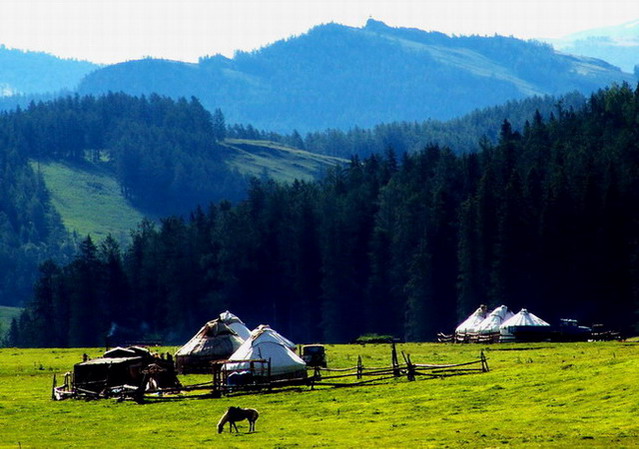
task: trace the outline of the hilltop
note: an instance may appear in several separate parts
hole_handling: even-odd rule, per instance
[[[230,123],[249,123],[258,128],[281,132],[319,130],[329,128],[369,127],[384,122],[434,119],[445,120],[465,114],[473,110],[535,95],[558,95],[573,91],[588,93],[613,82],[634,81],[632,76],[603,61],[559,53],[547,44],[508,37],[452,36],[415,29],[389,27],[381,22],[369,20],[365,27],[357,28],[332,23],[315,27],[302,35],[279,41],[252,52],[237,52],[232,59],[219,55],[201,58],[197,64],[147,58],[108,66],[86,75],[77,90],[82,94],[95,94],[120,91],[136,95],[155,93],[173,97],[197,97],[207,109],[221,108]]]
[[[75,89],[82,78],[87,74],[101,67],[91,62],[60,58],[48,53],[11,49],[0,44],[0,97],[19,95],[25,95],[51,93],[63,90],[69,91]]]

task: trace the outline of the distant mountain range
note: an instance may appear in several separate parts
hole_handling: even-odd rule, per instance
[[[598,28],[575,33],[556,40],[549,40],[557,49],[569,53],[603,59],[621,68],[627,72],[633,72],[639,63],[639,20],[634,20],[620,25]]]
[[[57,92],[61,90],[74,90],[82,78],[88,73],[101,67],[101,66],[88,62],[69,59],[62,59],[46,53],[19,50],[6,48],[4,45],[0,45],[0,96],[40,94]]]
[[[82,94],[96,94],[119,90],[134,95],[157,93],[173,97],[196,97],[210,110],[221,107],[229,123],[250,123],[256,127],[280,132],[317,130],[332,128],[368,127],[383,122],[454,118],[472,110],[534,95],[556,95],[571,91],[586,93],[615,82],[634,81],[634,77],[603,61],[558,53],[549,44],[506,37],[452,37],[436,32],[390,27],[371,18],[363,29],[334,24],[317,26],[305,34],[280,41],[253,52],[238,52],[232,60],[219,55],[203,58],[196,64],[154,59],[146,59],[107,66],[86,76],[77,90]]]
[[[0,95],[0,109],[10,109],[33,100],[50,99],[51,93],[63,90],[85,94],[99,94],[111,91],[139,95],[156,93],[174,98],[196,96],[208,110],[222,109],[229,123],[249,123],[259,129],[281,132],[322,130],[328,128],[346,129],[399,121],[448,120],[475,110],[534,95],[559,95],[574,91],[586,94],[615,82],[636,82],[635,77],[603,61],[587,57],[577,57],[555,51],[550,45],[535,41],[524,41],[510,37],[448,36],[442,33],[403,28],[393,28],[372,19],[361,29],[332,23],[314,27],[305,34],[277,42],[252,52],[239,52],[231,59],[218,55],[202,58],[196,64],[149,58],[101,67],[88,62],[62,59],[43,53],[18,51],[0,47]],[[616,42],[633,42],[632,38],[610,31]],[[586,42],[590,35],[574,35],[574,42]],[[634,23],[622,28],[631,36],[636,27]],[[612,58],[614,51],[597,56]],[[620,43],[616,49],[626,51]]]

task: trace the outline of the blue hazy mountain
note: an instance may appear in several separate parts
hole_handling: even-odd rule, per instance
[[[370,19],[364,28],[356,28],[335,24],[319,25],[302,35],[283,40],[251,52],[237,52],[232,59],[218,55],[203,58],[196,64],[154,59],[146,59],[107,66],[86,76],[78,87],[81,94],[96,94],[117,91],[138,95],[156,93],[173,97],[197,97],[207,109],[222,108],[229,123],[249,123],[258,128],[281,131],[368,126],[383,122],[434,119],[444,120],[459,116],[472,110],[534,95],[559,95],[572,90],[587,93],[613,82],[634,81],[634,77],[603,61],[558,53],[548,44],[509,37],[450,36],[436,32],[391,27]]]
[[[75,89],[82,78],[90,72],[100,67],[90,62],[68,59],[63,59],[46,53],[20,50],[7,48],[0,44],[0,96],[42,94]]]
[[[556,40],[549,40],[557,49],[569,53],[603,59],[619,67],[628,72],[633,72],[635,66],[639,64],[639,19],[619,25],[592,29],[572,34]]]

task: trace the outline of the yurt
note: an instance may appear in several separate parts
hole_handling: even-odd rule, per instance
[[[250,336],[251,331],[246,327],[245,323],[228,310],[220,314],[219,318],[221,322],[225,324],[234,331],[241,337],[243,341],[247,340]]]
[[[477,327],[477,332],[482,335],[493,335],[498,337],[500,333],[500,325],[515,315],[504,305],[502,305],[493,310]]]
[[[522,309],[521,311],[504,322],[500,326],[500,341],[504,342],[511,341],[541,341],[550,338],[550,324],[533,314],[527,311],[527,309]]]
[[[467,336],[474,333],[478,332],[478,328],[481,323],[485,320],[488,315],[487,305],[482,305],[455,329],[455,336],[459,339],[463,340]]]
[[[235,353],[229,357],[229,362],[225,364],[223,368],[227,373],[231,372],[252,371],[253,376],[268,376],[269,368],[267,363],[254,362],[258,360],[270,361],[270,371],[271,379],[285,379],[306,377],[306,363],[282,341],[283,337],[268,326],[261,326],[251,332],[251,337],[241,345]]]
[[[282,344],[291,350],[291,351],[296,352],[297,348],[296,344],[291,341],[277,332],[268,325],[261,324],[251,332],[251,336],[256,335],[263,333],[263,331],[267,330],[269,335],[278,340]]]
[[[226,359],[234,353],[242,345],[244,341],[235,331],[218,319],[219,318],[208,322],[183,346],[178,350],[175,356],[178,372],[183,373],[207,373],[211,372],[210,361]]]

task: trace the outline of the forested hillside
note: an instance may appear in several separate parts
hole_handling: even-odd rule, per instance
[[[98,246],[86,238],[73,262],[65,267],[50,262],[42,266],[34,301],[11,329],[8,344],[46,346],[100,345],[113,322],[140,335],[180,343],[206,320],[228,307],[252,325],[269,323],[296,341],[344,342],[366,332],[388,333],[411,340],[429,340],[440,330],[448,330],[481,303],[525,307],[552,322],[562,317],[575,317],[586,323],[601,322],[627,331],[636,326],[639,307],[639,212],[632,206],[639,203],[639,91],[625,85],[598,92],[591,97],[583,111],[563,111],[549,120],[536,113],[520,133],[504,120],[497,145],[484,145],[479,153],[457,155],[435,145],[399,159],[392,152],[354,160],[348,167],[336,168],[321,182],[281,185],[271,181],[254,182],[247,200],[233,206],[226,202],[195,210],[188,218],[168,217],[155,226],[148,222],[140,224],[129,247],[120,248],[110,239]]]
[[[84,78],[79,88],[80,94],[96,94],[121,91],[136,95],[157,93],[175,98],[196,96],[209,111],[221,107],[230,123],[249,123],[260,129],[289,133],[296,129],[303,133],[329,128],[348,129],[356,126],[366,128],[382,123],[401,121],[447,120],[477,109],[535,95],[560,95],[577,90],[587,94],[613,82],[630,81],[635,78],[600,60],[576,57],[555,52],[550,45],[501,36],[487,37],[472,36],[451,37],[441,33],[390,27],[370,19],[364,28],[355,28],[334,24],[317,26],[305,34],[281,41],[252,52],[237,52],[231,60],[219,55],[201,58],[198,64],[149,59],[116,64],[93,72]]]
[[[303,138],[297,133],[275,137],[271,135],[270,139],[278,139],[316,153],[345,157],[357,156],[364,157],[391,148],[399,154],[416,152],[431,144],[452,148],[455,153],[465,153],[477,151],[483,139],[492,144],[497,143],[501,122],[507,117],[514,130],[522,130],[534,111],[538,111],[544,119],[549,119],[554,115],[582,109],[586,102],[586,97],[576,91],[559,97],[547,96],[535,96],[520,100],[509,101],[502,105],[476,110],[463,116],[447,121],[428,120],[421,122],[396,122],[379,124],[369,129],[356,127],[345,131],[334,129],[307,133]],[[242,133],[236,127],[232,127],[228,133]]]
[[[223,161],[224,148],[216,142],[224,136],[225,124],[216,123],[209,113],[195,100],[173,100],[156,96],[136,98],[120,94],[110,94],[99,98],[87,97],[67,97],[43,103],[32,103],[28,108],[0,114],[0,305],[22,305],[32,296],[32,287],[37,275],[37,266],[49,257],[61,261],[76,251],[74,245],[69,239],[58,214],[52,207],[49,194],[37,164],[29,164],[30,160],[62,161],[68,164],[90,163],[113,175],[126,199],[140,209],[154,216],[186,212],[197,205],[224,199],[237,199],[243,197],[247,184],[244,176],[227,168]],[[93,204],[94,213],[104,213],[99,204]]]
[[[37,266],[52,256],[61,261],[75,251],[67,237],[59,216],[52,207],[47,190],[41,177],[31,169],[26,155],[20,151],[20,146],[12,135],[10,124],[0,119],[0,305],[20,305],[32,298],[32,286],[37,278]]]
[[[126,198],[139,207],[160,215],[185,212],[199,204],[222,199],[235,199],[240,197],[245,184],[243,177],[227,169],[222,162],[226,149],[217,143],[226,133],[221,111],[217,116],[221,122],[217,122],[194,98],[174,100],[156,95],[148,97],[133,97],[122,94],[108,94],[101,97],[66,97],[43,103],[31,103],[28,108],[4,114],[0,120],[7,126],[6,136],[14,141],[17,150],[23,158],[48,159],[81,162],[88,160],[113,172]]]

